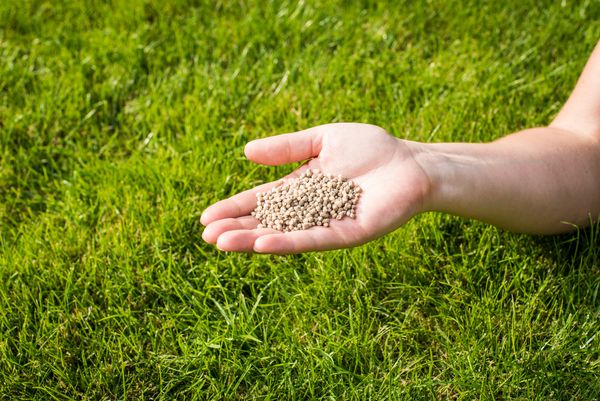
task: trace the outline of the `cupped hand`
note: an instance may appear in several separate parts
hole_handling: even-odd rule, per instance
[[[274,136],[249,142],[246,146],[245,153],[248,159],[254,162],[272,166],[306,160],[310,160],[285,178],[297,177],[307,168],[316,168],[327,174],[341,175],[354,181],[363,189],[357,205],[355,219],[332,220],[329,227],[315,226],[309,229],[284,233],[266,228],[257,228],[258,221],[249,214],[257,206],[256,193],[268,190],[282,181],[280,180],[264,184],[213,204],[202,213],[201,223],[206,226],[202,238],[222,250],[231,251],[284,254],[343,248],[362,244],[392,231],[399,227],[415,214],[421,211],[430,186],[427,176],[413,156],[417,143],[397,139],[381,128],[373,125],[353,123],[338,123],[318,126],[299,132]]]

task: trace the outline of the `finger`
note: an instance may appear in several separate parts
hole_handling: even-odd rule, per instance
[[[256,206],[257,202],[255,193],[267,191],[278,184],[279,180],[274,182],[266,183],[245,191],[239,193],[229,198],[219,201],[205,209],[202,214],[200,220],[203,225],[207,226],[211,223],[221,219],[232,218],[248,215]]]
[[[303,165],[290,174],[279,180],[264,184],[258,186],[249,190],[244,191],[233,196],[215,203],[207,208],[202,214],[200,220],[203,225],[207,226],[211,223],[221,219],[232,218],[248,215],[257,205],[256,193],[267,191],[279,184],[284,180],[297,177],[309,167],[307,165]]]
[[[268,165],[278,165],[301,161],[318,156],[322,145],[322,135],[317,127],[313,127],[308,129],[292,133],[278,135],[252,141],[247,144],[245,148],[245,154],[248,159],[257,163]]]
[[[312,251],[329,250],[347,247],[353,245],[339,232],[330,228],[320,227],[312,227],[311,229],[284,233],[278,233],[263,235],[256,239],[253,250],[258,253],[287,254],[291,254]]]
[[[204,230],[202,234],[203,240],[211,244],[216,244],[218,237],[223,233],[227,231],[246,229],[256,229],[258,222],[253,216],[242,216],[244,217],[232,218],[228,218],[215,221],[209,224]]]
[[[254,244],[257,238],[261,236],[276,233],[277,231],[267,228],[260,228],[262,229],[238,230],[226,231],[219,236],[216,244],[219,249],[224,251],[243,252],[254,252]]]

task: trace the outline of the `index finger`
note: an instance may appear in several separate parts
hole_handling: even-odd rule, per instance
[[[256,207],[257,203],[256,194],[259,192],[265,192],[280,184],[286,179],[293,178],[299,176],[304,170],[308,168],[308,165],[304,165],[281,179],[260,185],[251,189],[241,192],[229,198],[219,201],[205,209],[200,218],[200,222],[205,226],[215,221],[227,218],[234,218],[247,215]]]
[[[232,218],[247,215],[256,207],[256,193],[270,190],[273,187],[277,185],[279,181],[273,181],[239,193],[231,197],[217,202],[205,209],[202,214],[200,219],[201,223],[205,226],[215,221],[227,218]]]

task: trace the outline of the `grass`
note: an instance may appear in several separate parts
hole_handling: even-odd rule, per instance
[[[402,229],[368,245],[349,250],[286,257],[225,254],[200,241],[199,214],[209,203],[289,171],[289,167],[265,168],[244,161],[242,147],[248,140],[334,121],[355,121],[379,124],[398,136],[423,141],[487,141],[526,127],[547,124],[563,103],[600,34],[600,2],[534,1],[324,2],[120,1],[7,1],[0,2],[0,400],[51,400],[289,399],[592,400],[600,395],[600,225],[570,235],[544,238],[513,234],[476,222],[433,213],[418,216]]]

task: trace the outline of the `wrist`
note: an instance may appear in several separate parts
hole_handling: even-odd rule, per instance
[[[437,206],[440,196],[440,186],[444,181],[442,175],[445,170],[443,166],[443,158],[430,144],[417,142],[406,141],[411,153],[412,157],[418,168],[423,175],[425,181],[424,190],[422,191],[420,212],[424,212],[438,210]]]
[[[439,201],[440,195],[440,188],[445,179],[441,176],[446,169],[442,166],[444,162],[444,157],[430,144],[406,140],[398,139],[399,147],[405,151],[399,152],[401,160],[405,160],[407,152],[414,165],[414,169],[419,177],[419,183],[418,188],[414,188],[417,192],[417,202],[416,213],[438,210],[436,205]]]
[[[426,189],[423,194],[421,211],[436,211],[451,212],[459,206],[469,194],[474,193],[477,185],[478,177],[477,172],[481,166],[481,153],[486,144],[450,143],[430,143],[410,142],[411,153],[415,162],[422,172],[427,182]]]

